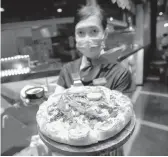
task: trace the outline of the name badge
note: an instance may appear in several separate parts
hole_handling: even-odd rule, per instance
[[[93,81],[93,85],[98,86],[102,86],[106,84],[107,82],[106,78],[103,77],[103,78],[94,79]]]

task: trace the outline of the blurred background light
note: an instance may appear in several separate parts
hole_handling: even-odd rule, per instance
[[[57,10],[58,13],[61,13],[63,11],[61,10],[63,9],[59,8]]]
[[[21,64],[16,64],[15,63],[14,68],[19,70],[24,68],[23,67]]]
[[[0,12],[4,12],[6,10],[4,8],[0,8]]]
[[[165,22],[164,27],[168,27],[168,23],[166,23]]]
[[[110,21],[113,21],[113,17],[110,17]]]
[[[163,12],[159,12],[159,15],[162,16],[163,14]]]

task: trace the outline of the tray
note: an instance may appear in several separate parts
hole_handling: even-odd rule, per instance
[[[57,142],[49,138],[42,133],[40,131],[38,126],[38,131],[39,135],[42,140],[48,147],[50,149],[54,152],[56,152],[60,153],[64,155],[96,155],[102,153],[100,152],[108,151],[112,151],[120,147],[125,144],[130,137],[134,130],[136,122],[136,118],[135,115],[133,115],[130,121],[123,130],[113,137],[108,139],[107,140],[98,142],[98,143],[87,146],[73,146]]]

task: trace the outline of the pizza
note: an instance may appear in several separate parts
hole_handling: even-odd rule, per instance
[[[40,106],[36,116],[37,123],[39,127],[40,132],[51,139],[57,142],[75,146],[84,146],[94,144],[112,137],[119,133],[129,122],[133,115],[133,106],[131,100],[120,92],[113,90],[107,88],[102,86],[83,86],[79,87],[73,87],[65,90],[63,93],[55,95],[50,96],[49,99],[42,104]]]

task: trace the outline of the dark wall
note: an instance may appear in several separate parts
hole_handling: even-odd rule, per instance
[[[150,68],[150,62],[153,60],[156,49],[156,45],[157,41],[156,36],[156,30],[157,14],[157,0],[154,0],[150,1],[150,6],[151,10],[150,15],[150,33],[151,43],[145,47],[144,52],[144,81],[147,76],[148,76]]]
[[[152,0],[150,4],[151,6],[151,52],[152,50],[151,55],[151,57],[153,57],[153,53],[152,52],[154,52],[156,48],[156,29],[157,15],[157,0]]]
[[[144,72],[143,70],[144,74],[143,72],[144,76],[143,79],[144,77],[144,82],[149,73],[150,62],[151,58],[151,54],[152,50],[151,49],[151,45],[147,45],[144,49]]]

